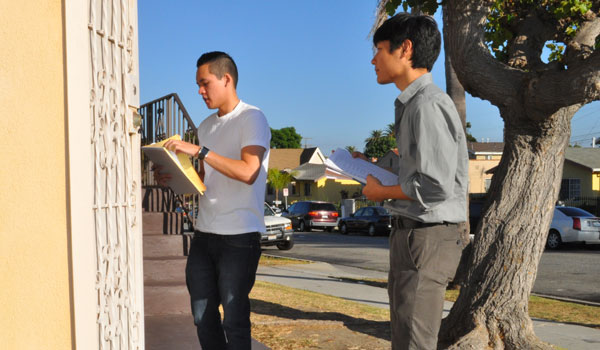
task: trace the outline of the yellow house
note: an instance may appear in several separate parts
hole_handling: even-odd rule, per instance
[[[318,200],[339,203],[342,199],[356,197],[361,194],[362,186],[360,183],[346,176],[329,169],[325,164],[319,164],[306,163],[294,169],[295,177],[294,191],[289,194],[288,203],[300,200]]]
[[[503,143],[495,142],[484,143],[474,142],[469,142],[467,146],[468,147],[469,161],[469,193],[486,193],[491,183],[492,174],[487,172],[491,169],[495,167],[499,164],[501,158],[504,145]]]
[[[40,0],[36,1],[3,1],[0,13],[2,50],[0,61],[0,101],[2,120],[0,135],[2,142],[0,181],[0,330],[1,348],[22,350],[107,349],[144,349],[143,282],[141,248],[141,205],[139,193],[139,136],[134,122],[139,101],[137,30],[137,0],[114,1],[102,0]]]
[[[576,148],[568,147],[565,152],[565,161],[563,171],[563,176],[559,198],[560,200],[573,199],[583,197],[595,197],[600,196],[600,148]]]
[[[303,164],[324,164],[326,158],[317,146],[310,148],[288,149],[270,149],[269,169],[277,169],[281,171],[291,172],[294,169]],[[267,183],[265,198],[266,202],[274,202],[276,198],[276,191]],[[296,198],[299,196],[296,182],[293,182],[288,186],[289,200],[294,200],[291,196]],[[283,202],[283,195],[280,190],[278,200]]]
[[[597,198],[600,198],[600,148],[576,148],[568,147],[565,151],[565,158],[559,198],[562,201],[567,201],[567,204],[576,206],[589,205],[597,205]],[[486,175],[491,177],[496,167],[495,166],[485,171]],[[477,164],[470,160],[470,173],[475,168],[472,164]]]

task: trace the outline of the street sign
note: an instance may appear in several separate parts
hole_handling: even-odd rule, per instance
[[[288,188],[283,188],[283,196],[286,197],[288,196]]]

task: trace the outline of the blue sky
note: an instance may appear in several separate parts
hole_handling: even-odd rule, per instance
[[[304,137],[303,144],[320,147],[326,155],[336,148],[351,145],[362,151],[366,139],[372,130],[383,129],[393,121],[393,101],[399,92],[394,85],[377,85],[371,60],[373,52],[369,36],[377,0],[310,0],[289,2],[271,0],[187,1],[175,0],[168,2],[153,0],[138,1],[141,104],[173,92],[178,94],[196,124],[211,113],[197,93],[195,81],[196,60],[204,52],[218,50],[228,52],[236,61],[240,73],[238,92],[241,99],[262,109],[273,129],[292,126]],[[479,140],[502,141],[503,122],[496,107],[480,99],[467,96],[467,120],[472,123],[471,133]],[[592,136],[600,136],[600,103],[596,102],[583,108],[573,119],[572,140],[578,140],[585,146],[590,143]],[[435,83],[445,90],[443,50],[432,71]]]

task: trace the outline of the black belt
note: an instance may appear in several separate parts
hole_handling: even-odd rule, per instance
[[[260,237],[262,235],[258,232],[248,232],[239,234],[227,235],[212,233],[205,232],[197,230],[194,230],[194,237],[203,237],[201,236],[208,237],[218,237],[216,238],[228,237],[246,235],[256,235]]]
[[[428,223],[419,221],[404,217],[400,216],[392,216],[391,220],[393,227],[401,229],[406,229],[423,228],[436,226],[441,225],[449,226],[452,225],[457,225],[454,223],[446,222],[442,222]]]

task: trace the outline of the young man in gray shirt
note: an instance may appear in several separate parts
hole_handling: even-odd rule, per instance
[[[368,177],[362,193],[372,201],[392,200],[385,204],[393,215],[394,229],[390,237],[390,268],[388,286],[390,301],[393,349],[436,349],[443,308],[444,294],[448,281],[452,279],[460,259],[462,247],[457,224],[466,221],[466,202],[468,179],[468,157],[464,131],[453,101],[432,82],[431,69],[440,52],[441,36],[434,18],[400,13],[390,18],[377,29],[373,39],[377,51],[372,60],[379,84],[394,83],[401,92],[395,103],[395,133],[399,155],[398,186],[384,186],[373,176]]]

